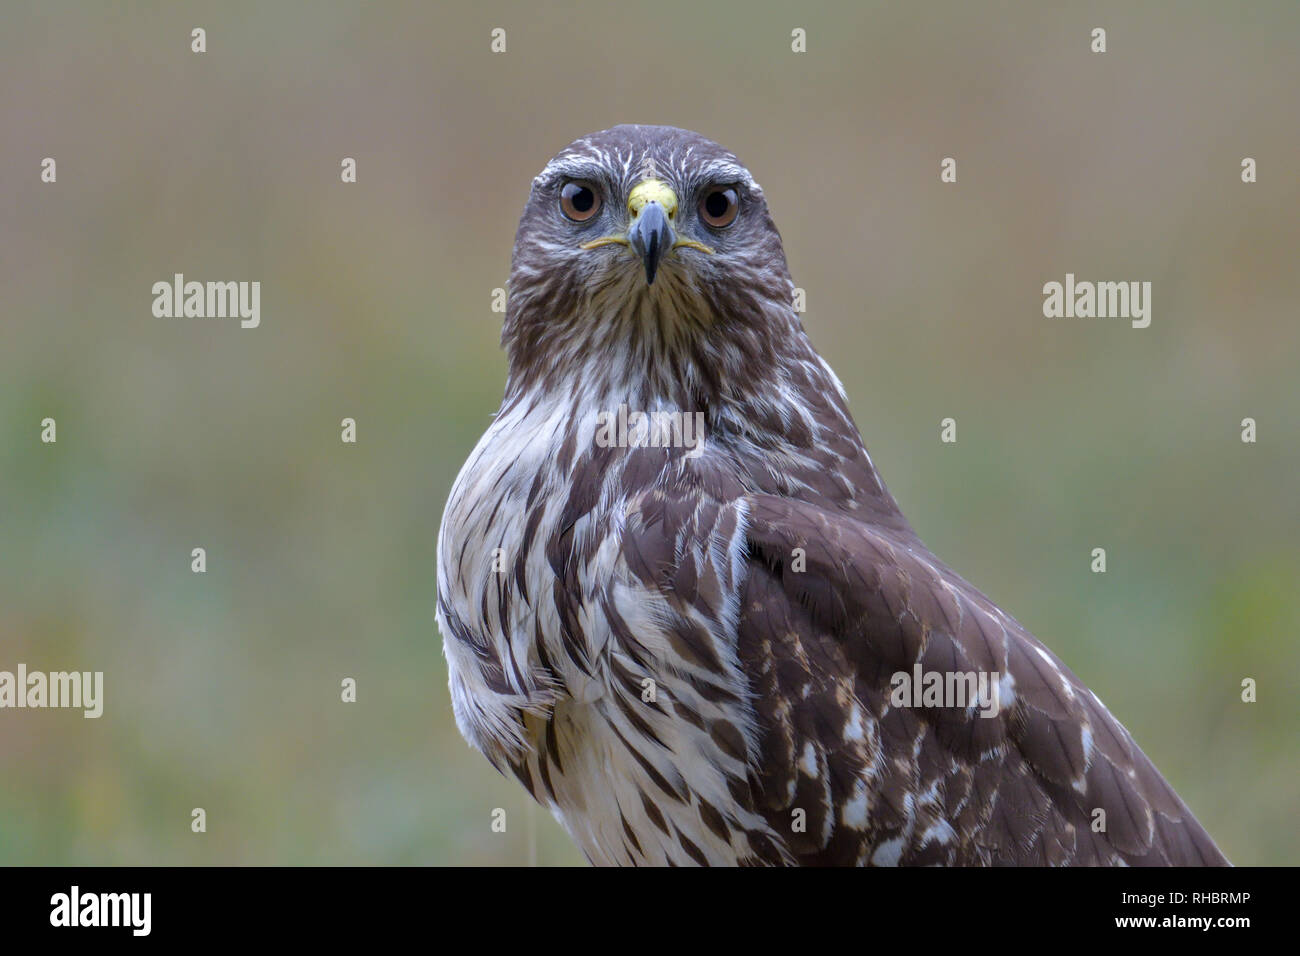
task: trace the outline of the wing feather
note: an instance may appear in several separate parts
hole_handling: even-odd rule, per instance
[[[744,502],[749,573],[744,583],[737,647],[754,686],[763,750],[753,776],[775,830],[788,829],[792,809],[807,810],[808,831],[792,836],[791,847],[804,862],[855,862],[1031,864],[1094,863],[1166,865],[1227,864],[1213,842],[1123,727],[1069,669],[1024,628],[939,562],[909,533],[875,528],[837,511],[773,495],[750,495]],[[891,675],[911,672],[919,661],[923,672],[981,672],[995,677],[1006,698],[996,716],[980,716],[977,707],[891,707]],[[819,788],[804,770],[826,775],[828,784]],[[1104,812],[1104,831],[1094,828],[1098,810]],[[820,828],[831,814],[832,831]]]

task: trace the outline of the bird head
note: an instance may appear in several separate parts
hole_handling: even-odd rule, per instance
[[[792,315],[793,288],[780,239],[757,181],[730,151],[697,134],[668,126],[619,126],[578,139],[553,158],[534,180],[515,241],[503,342],[511,356],[512,371],[541,366],[554,373],[590,361],[636,361],[643,377],[648,356],[669,367],[684,353],[710,346],[726,351],[727,340],[753,339],[775,322],[783,334]]]

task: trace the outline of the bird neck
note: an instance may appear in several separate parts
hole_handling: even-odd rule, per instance
[[[721,314],[699,293],[666,277],[653,289],[617,290],[623,294],[589,298],[573,315],[541,317],[527,296],[511,297],[517,313],[508,317],[503,337],[509,358],[506,403],[526,396],[567,396],[577,411],[625,406],[640,411],[672,410],[701,415],[712,428],[730,431],[759,429],[768,422],[776,433],[810,404],[822,402],[816,392],[839,394],[839,385],[808,342],[796,315],[786,302],[758,300],[740,313]]]

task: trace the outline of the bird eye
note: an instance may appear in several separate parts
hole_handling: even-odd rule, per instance
[[[738,212],[738,198],[735,188],[719,187],[710,190],[702,199],[699,206],[700,214],[705,223],[714,228],[724,228],[734,221]]]
[[[582,182],[567,182],[562,189],[560,203],[562,212],[568,218],[576,222],[586,222],[596,215],[600,207],[600,199],[592,187]]]

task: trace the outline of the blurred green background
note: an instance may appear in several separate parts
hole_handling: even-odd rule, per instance
[[[1237,864],[1298,863],[1300,602],[1300,330],[1298,326],[1300,10],[1294,3],[1103,3],[1068,11],[1037,4],[464,4],[4,4],[0,28],[0,668],[104,670],[105,713],[0,710],[0,863],[569,864],[581,859],[559,827],[459,739],[434,620],[436,531],[452,479],[498,405],[505,374],[491,289],[505,284],[514,232],[533,174],[570,139],[618,122],[664,123],[695,129],[733,149],[762,182],[808,305],[806,327],[845,383],[872,456],[919,533],[937,553],[1039,635],[1107,702]],[[243,331],[236,320],[155,319],[150,286],[178,271],[195,280],[261,280],[262,327]],[[1152,281],[1153,323],[1043,318],[1041,286],[1070,272],[1082,279]],[[1109,573],[1089,573],[1091,548],[1107,548]],[[939,161],[957,158],[958,184],[939,183]],[[1241,678],[1259,680],[1259,703],[1240,703]],[[357,158],[359,183],[338,181],[343,156]],[[58,419],[58,444],[38,441],[43,417]],[[358,420],[358,444],[340,443],[341,418]],[[939,443],[939,421],[957,419],[958,443]],[[208,573],[190,573],[190,550],[207,548]],[[1089,52],[1094,26],[1108,29],[1108,53]],[[1259,183],[1239,181],[1244,156],[1258,160]],[[208,833],[190,833],[192,807],[207,809]],[[340,680],[357,679],[358,703],[340,703]],[[1245,416],[1258,419],[1258,444],[1238,439]],[[45,156],[57,159],[57,185],[39,181]],[[189,52],[194,26],[207,29],[207,53]],[[489,52],[494,27],[507,30],[507,53]],[[793,28],[807,30],[807,53],[790,52]],[[494,807],[507,810],[507,833],[490,831]]]

